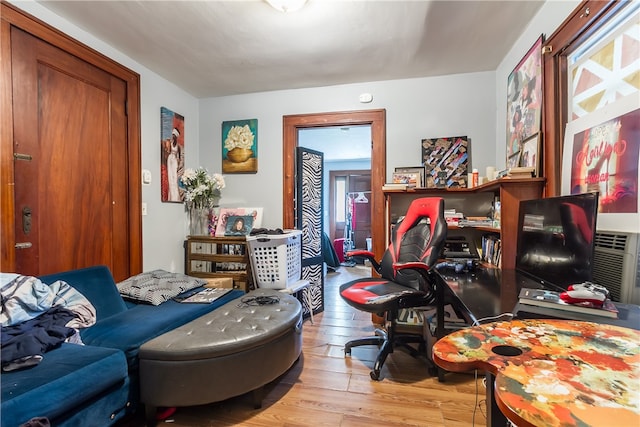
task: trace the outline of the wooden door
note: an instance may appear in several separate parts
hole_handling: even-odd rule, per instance
[[[349,187],[349,201],[351,205],[351,219],[352,237],[354,248],[361,249],[367,249],[366,239],[371,237],[371,175],[370,171],[350,174],[348,179]]]
[[[141,271],[140,219],[131,215],[139,211],[139,206],[132,206],[132,201],[140,199],[139,180],[131,176],[132,164],[139,170],[140,159],[131,155],[139,152],[139,148],[132,149],[129,137],[131,128],[127,116],[128,82],[12,25],[11,30],[11,87],[12,91],[14,172],[14,203],[15,271],[23,274],[40,275],[99,264],[108,265],[117,281]]]

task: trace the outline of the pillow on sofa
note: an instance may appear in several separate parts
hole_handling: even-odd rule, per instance
[[[122,296],[133,300],[158,305],[174,297],[183,292],[207,284],[205,280],[178,273],[173,273],[163,270],[154,270],[136,275],[116,284],[119,291]]]

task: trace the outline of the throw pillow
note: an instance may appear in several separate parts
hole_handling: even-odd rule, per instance
[[[183,292],[203,285],[207,283],[204,279],[197,278],[178,273],[173,273],[163,270],[154,270],[133,276],[116,284],[121,295],[126,298],[141,302],[146,302],[154,305],[158,305],[174,297]]]

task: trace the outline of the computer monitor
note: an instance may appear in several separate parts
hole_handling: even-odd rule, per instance
[[[566,289],[569,285],[592,280],[594,249],[598,203],[598,193],[585,193],[572,195],[521,201],[519,209],[516,263],[516,270],[548,287]]]

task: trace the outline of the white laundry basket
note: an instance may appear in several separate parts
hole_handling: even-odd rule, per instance
[[[286,289],[301,278],[301,248],[302,232],[298,230],[288,230],[283,234],[266,234],[247,236],[246,240],[255,284],[257,288],[280,289]]]

